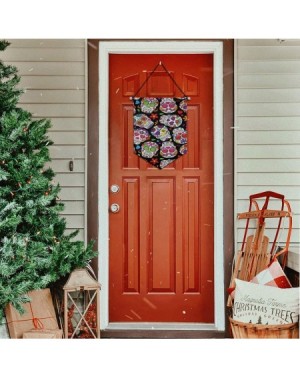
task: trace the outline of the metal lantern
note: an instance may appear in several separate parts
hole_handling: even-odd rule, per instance
[[[100,338],[100,319],[99,315],[100,293],[100,285],[90,274],[87,269],[75,269],[70,275],[68,280],[63,288],[64,292],[64,330],[65,338]]]

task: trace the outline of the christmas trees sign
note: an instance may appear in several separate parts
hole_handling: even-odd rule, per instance
[[[16,106],[23,91],[16,88],[20,80],[15,67],[5,64],[0,60],[0,320],[2,317],[4,308],[9,301],[21,312],[23,303],[29,300],[25,293],[31,290],[44,288],[69,273],[75,268],[86,266],[90,259],[96,255],[92,247],[92,242],[86,248],[83,242],[72,240],[78,231],[68,235],[66,233],[66,220],[60,216],[64,206],[58,201],[59,185],[53,183],[54,173],[51,168],[45,168],[45,164],[50,161],[48,147],[53,143],[48,139],[47,131],[51,126],[50,121],[44,119],[40,120],[32,120],[32,114]],[[10,44],[4,41],[0,41],[0,53]]]

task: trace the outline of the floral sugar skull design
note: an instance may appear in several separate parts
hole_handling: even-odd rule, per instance
[[[173,129],[173,139],[175,143],[182,144],[186,144],[187,142],[187,133],[185,129],[186,128],[180,127]]]
[[[161,147],[160,151],[160,155],[165,158],[174,158],[178,153],[176,147],[173,142],[164,142]]]
[[[153,122],[147,115],[143,114],[138,114],[134,116],[134,124],[135,126],[143,128],[148,129],[152,126],[153,126]]]
[[[148,132],[144,129],[136,128],[134,131],[134,144],[137,145],[138,145],[145,141],[150,139],[150,136]]]
[[[146,158],[151,158],[155,156],[158,150],[158,146],[157,143],[149,141],[142,144],[141,151],[141,155]]]
[[[133,97],[134,111],[133,119],[134,129],[134,151],[137,155],[155,166],[159,169],[163,169],[179,157],[187,154],[187,97],[164,98],[142,97]]]
[[[160,102],[160,109],[163,113],[170,114],[168,113],[173,113],[178,109],[178,105],[177,105],[175,100],[172,98],[162,98]]]
[[[161,125],[157,125],[152,128],[151,133],[154,137],[162,141],[168,140],[171,139],[171,135],[168,128],[165,126]]]
[[[174,114],[170,114],[172,115],[163,115],[160,117],[160,121],[162,124],[172,128],[177,127],[178,127],[182,124],[183,120],[181,116]]]
[[[147,114],[151,113],[155,110],[158,105],[158,100],[155,98],[146,97],[141,100],[141,108],[142,112],[147,113]]]

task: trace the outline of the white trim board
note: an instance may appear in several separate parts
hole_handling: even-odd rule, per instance
[[[155,41],[133,42],[112,41],[99,43],[99,171],[98,175],[99,181],[99,247],[100,251],[99,258],[99,279],[102,287],[100,302],[100,326],[102,330],[116,328],[118,323],[109,323],[108,307],[109,299],[109,279],[108,275],[109,269],[109,229],[108,210],[109,206],[108,197],[108,171],[109,167],[108,154],[108,114],[109,106],[108,102],[109,94],[109,54],[201,54],[210,53],[214,55],[214,165],[214,262],[215,324],[192,323],[193,325],[183,323],[175,329],[196,330],[214,329],[220,331],[225,330],[224,291],[223,231],[223,46],[223,42],[173,41]],[[154,324],[141,323],[141,329],[174,329],[171,323],[159,324],[158,328]],[[135,329],[136,325],[127,324],[127,328],[122,322],[122,329]]]

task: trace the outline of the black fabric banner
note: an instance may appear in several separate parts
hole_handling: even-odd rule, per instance
[[[183,155],[187,154],[187,97],[162,98],[148,97],[133,97],[134,109],[133,123],[134,125],[134,150],[137,155],[156,167],[162,169]]]

